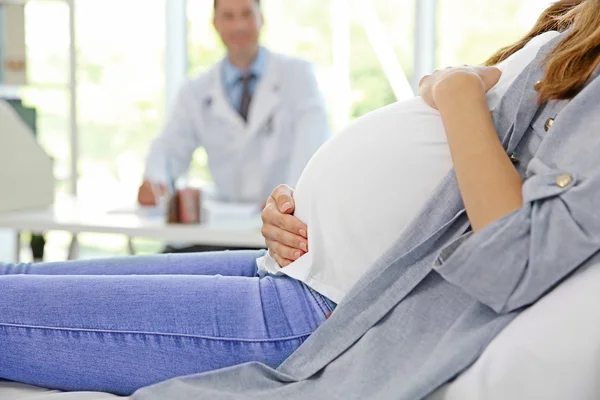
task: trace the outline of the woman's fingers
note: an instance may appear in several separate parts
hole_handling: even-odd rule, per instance
[[[261,215],[263,225],[261,231],[270,254],[277,261],[280,266],[285,267],[308,252],[307,227],[304,223],[294,216],[295,206],[293,198],[293,189],[286,185],[279,185],[272,193]]]
[[[276,242],[298,251],[308,252],[308,241],[303,237],[273,225],[268,224],[264,224],[261,232],[266,241]],[[285,257],[290,259],[293,257]]]
[[[307,226],[300,220],[296,216],[281,214],[277,216],[275,225],[282,229],[286,231],[302,237],[305,239],[307,238]]]
[[[271,197],[274,201],[278,210],[282,213],[291,214],[295,211],[295,206],[293,198],[293,189],[286,185],[280,185],[272,192]]]
[[[418,88],[420,89],[427,81],[431,76],[432,75],[424,75],[420,80],[418,84]]]
[[[261,215],[263,221],[263,225],[273,225],[306,238],[307,236],[307,228],[305,224],[297,218],[292,215],[295,210],[295,204],[293,198],[293,189],[286,185],[279,185],[272,193]]]
[[[271,242],[267,242],[269,247],[269,251],[272,257],[275,258],[278,263],[281,267],[287,266],[305,254],[304,252],[292,248],[282,244],[278,242]]]
[[[478,67],[473,67],[482,80],[483,81],[486,92],[495,86],[498,82],[502,74],[501,70],[495,67],[476,66]]]
[[[277,262],[280,267],[285,267],[289,265],[293,261],[289,260],[288,260],[282,257],[271,249],[269,251],[269,255]]]
[[[441,70],[437,70],[431,74],[423,77],[419,83],[419,95],[430,107],[437,109],[434,93],[440,85],[450,80],[466,75],[471,75],[480,79],[484,90],[486,93],[497,84],[502,74],[502,73],[497,67],[473,66],[464,65],[456,67],[448,67]]]
[[[286,231],[307,239],[307,226],[295,216],[281,213],[273,201],[266,206],[261,215],[263,223],[263,228],[270,225],[274,226]]]
[[[433,108],[437,108],[435,102],[433,98],[432,88],[435,81],[435,75],[437,72],[432,73],[434,74],[424,76],[420,81],[418,87],[418,94],[426,104]]]

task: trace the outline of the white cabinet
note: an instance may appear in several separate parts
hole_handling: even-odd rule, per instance
[[[29,209],[45,208],[53,203],[54,195],[54,181],[52,160],[37,142],[31,130],[7,102],[0,100],[0,212]]]

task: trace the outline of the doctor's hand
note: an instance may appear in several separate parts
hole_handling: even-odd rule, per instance
[[[433,73],[422,78],[419,83],[419,96],[431,107],[437,109],[435,98],[437,93],[446,92],[454,96],[458,96],[462,93],[460,90],[461,86],[465,84],[466,80],[473,80],[479,82],[484,93],[486,93],[497,84],[502,74],[502,73],[497,67],[475,66],[463,66],[459,67],[450,67],[442,70],[438,70]]]
[[[293,189],[286,185],[280,185],[271,194],[261,215],[263,223],[262,231],[261,231],[270,254],[278,263],[282,267],[286,267],[306,253],[308,252],[307,229],[306,225],[293,215],[295,208],[295,204],[293,198]]]
[[[144,180],[138,191],[138,201],[141,205],[148,206],[155,206],[157,203],[157,196],[161,196],[165,193],[167,189],[165,185],[156,183],[146,180]]]

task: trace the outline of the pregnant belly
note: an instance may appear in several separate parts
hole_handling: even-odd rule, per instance
[[[290,266],[290,271],[302,269],[302,274],[334,282],[339,286],[351,286],[394,242],[414,217],[452,166],[443,126],[438,112],[430,108],[418,97],[407,101],[396,103],[360,118],[330,140],[313,157],[305,169],[295,189],[296,216],[308,225],[309,254]]]

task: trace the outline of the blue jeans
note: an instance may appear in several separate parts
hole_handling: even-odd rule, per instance
[[[322,323],[335,305],[300,282],[288,277],[258,277],[255,260],[263,251],[230,252],[166,255],[37,264],[0,265],[0,378],[64,390],[104,391],[124,395],[130,394],[139,388],[174,377],[202,372],[253,361],[277,367]]]

